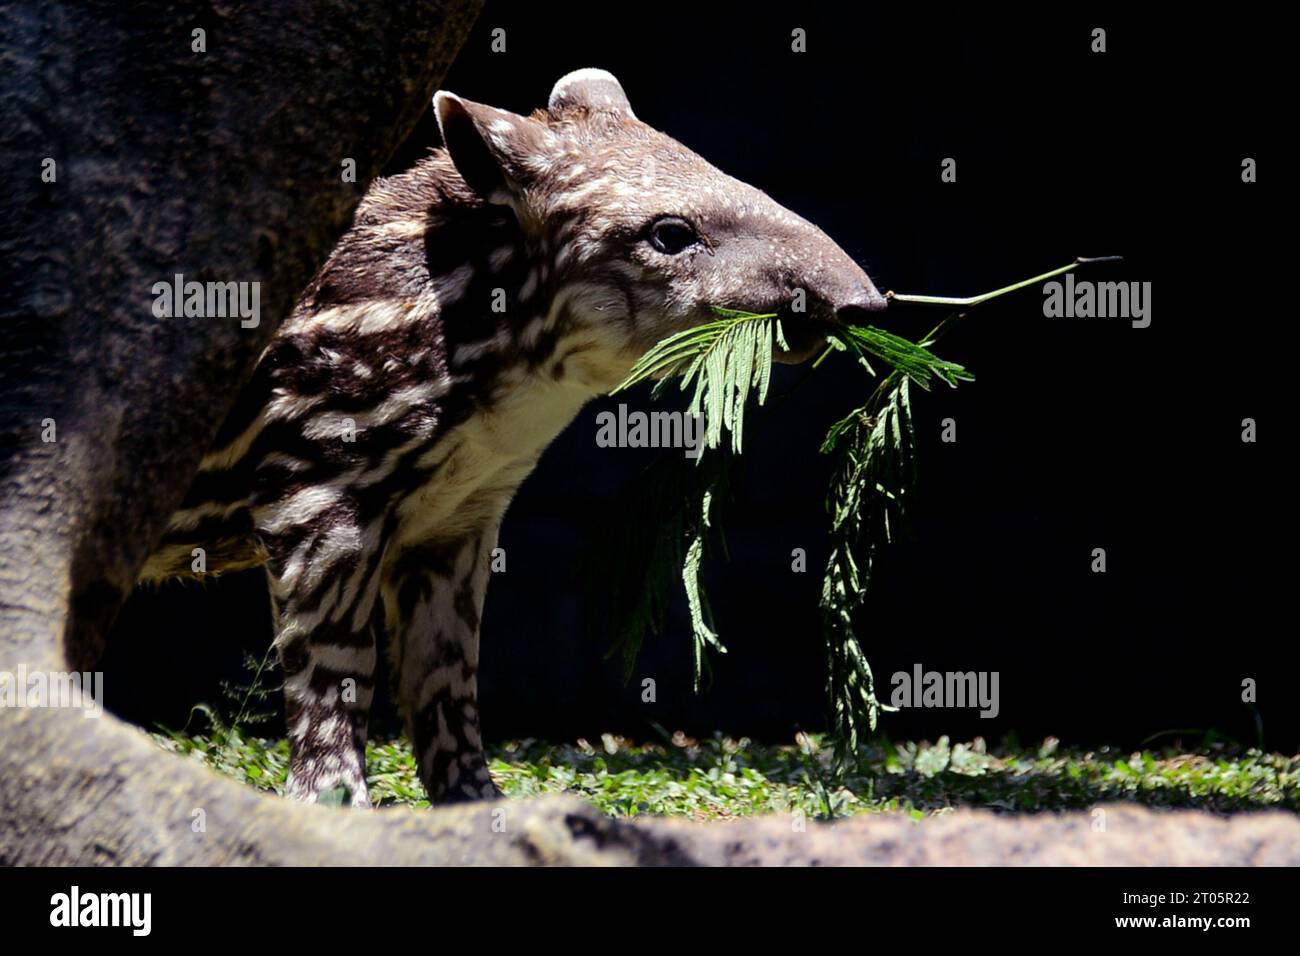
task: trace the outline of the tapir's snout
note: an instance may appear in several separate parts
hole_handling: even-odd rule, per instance
[[[745,304],[737,306],[747,311],[778,313],[789,350],[775,349],[775,360],[794,365],[820,353],[826,346],[826,336],[845,324],[867,324],[871,316],[885,310],[888,303],[865,270],[823,230],[742,183],[735,181],[734,191],[751,199],[742,215],[728,210],[725,228],[714,229],[719,242],[716,264],[724,270],[730,285],[724,299]]]
[[[833,261],[816,270],[811,289],[812,307],[803,315],[790,315],[782,327],[791,348],[787,351],[777,351],[774,359],[784,364],[799,364],[818,353],[825,347],[826,335],[840,325],[862,325],[870,323],[873,316],[884,311],[889,304],[864,270],[838,248],[834,246],[834,256],[827,256]]]
[[[850,325],[863,324],[869,321],[871,316],[886,310],[888,302],[864,273],[865,281],[847,299],[835,305],[835,317],[838,322]]]
[[[872,314],[884,311],[887,307],[887,301],[864,270],[828,238],[823,237],[834,251],[821,255],[814,277],[816,297],[829,308],[835,322],[846,324],[862,324]]]

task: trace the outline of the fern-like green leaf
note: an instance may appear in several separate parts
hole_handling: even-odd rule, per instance
[[[703,416],[705,427],[703,447],[717,450],[726,431],[731,436],[731,449],[738,453],[742,449],[744,416],[751,392],[762,405],[768,394],[774,345],[789,350],[776,313],[759,314],[714,307],[718,320],[673,335],[662,341],[643,356],[613,392],[619,392],[646,380],[656,380],[655,395],[671,377],[680,376],[682,391],[693,389],[687,414]]]
[[[864,604],[878,546],[892,540],[898,519],[903,518],[915,474],[914,464],[915,444],[909,393],[910,377],[896,371],[869,401],[832,427],[822,450],[839,449],[840,458],[826,502],[831,518],[831,552],[824,575],[821,605],[827,657],[828,692],[837,759],[843,767],[857,755],[860,738],[876,726],[879,711],[891,709],[876,698],[872,673],[853,625],[853,614]]]
[[[840,347],[855,354],[871,374],[875,373],[866,357],[867,353],[873,355],[905,375],[919,386],[928,390],[931,378],[937,378],[954,387],[961,381],[972,381],[975,377],[961,365],[943,360],[932,354],[921,344],[870,326],[845,326],[842,331],[829,338]]]
[[[726,654],[726,649],[710,625],[707,601],[699,582],[700,567],[704,556],[705,537],[710,526],[710,511],[714,495],[711,490],[705,492],[699,506],[683,565],[682,577],[686,593],[694,642],[694,690],[698,693],[701,686],[703,672],[707,665],[706,653],[710,650]]]

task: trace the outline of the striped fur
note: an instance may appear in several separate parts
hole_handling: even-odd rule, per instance
[[[143,574],[153,579],[194,573],[196,548],[204,549],[207,573],[265,565],[270,575],[292,748],[289,793],[307,801],[342,785],[356,805],[368,805],[364,759],[367,713],[374,694],[378,640],[388,639],[399,699],[424,783],[436,803],[496,795],[484,761],[476,695],[479,625],[497,529],[510,499],[546,446],[587,400],[619,382],[639,353],[665,335],[710,317],[709,305],[778,308],[798,285],[810,294],[809,329],[832,319],[839,308],[879,299],[865,274],[815,228],[635,119],[616,80],[601,71],[580,71],[557,83],[548,110],[526,118],[442,94],[434,101],[447,145],[404,174],[374,184],[353,223],[263,356]],[[699,246],[676,256],[657,251],[647,240],[646,225],[664,214],[691,218],[700,230]]]

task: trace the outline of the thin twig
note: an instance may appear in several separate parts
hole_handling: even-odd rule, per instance
[[[1123,260],[1121,256],[1106,256],[1102,257],[1078,258],[1068,265],[993,291],[967,298],[944,297],[895,293],[891,290],[885,293],[886,300],[909,304],[936,305],[963,308],[975,306],[1005,294],[1071,271],[1080,265]]]
[[[1081,265],[1107,262],[1122,261],[1123,256],[1106,256],[1102,257],[1078,257],[1070,264],[1042,274],[980,295],[964,298],[902,294],[888,290],[884,295],[887,302],[894,303],[945,306],[962,309],[973,307],[1001,296],[1073,270]],[[951,325],[965,313],[961,313],[947,318],[918,343],[923,347],[928,347],[946,332]],[[829,345],[812,364],[809,374],[819,366],[835,349]]]

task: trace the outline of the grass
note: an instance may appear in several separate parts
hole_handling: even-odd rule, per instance
[[[607,734],[594,743],[550,744],[528,739],[488,748],[492,775],[509,798],[565,792],[577,795],[613,817],[651,814],[705,821],[793,811],[820,818],[902,811],[919,820],[963,806],[1006,812],[1056,811],[1087,808],[1101,802],[1132,801],[1159,808],[1194,807],[1221,813],[1279,808],[1300,813],[1300,758],[1217,743],[1193,754],[1172,749],[1131,753],[1107,749],[1064,748],[1052,737],[1033,749],[1008,744],[989,750],[982,739],[952,745],[945,736],[934,743],[871,744],[862,770],[833,785],[830,745],[820,737],[800,735],[795,744],[774,746],[722,737],[694,741],[678,733],[658,744],[637,745]],[[212,735],[154,734],[162,747],[189,756],[237,780],[267,791],[282,792],[287,770],[288,743],[243,735],[237,730],[220,729]],[[372,800],[381,805],[429,806],[418,780],[413,756],[404,740],[388,740],[368,745],[368,774]]]

